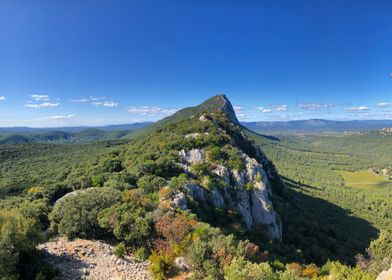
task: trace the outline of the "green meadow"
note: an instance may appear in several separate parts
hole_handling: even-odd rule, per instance
[[[384,187],[392,184],[392,181],[389,180],[384,177],[375,174],[370,171],[366,170],[361,170],[363,171],[350,172],[352,171],[335,171],[344,179],[346,186],[351,187],[357,189],[372,189],[376,187]]]

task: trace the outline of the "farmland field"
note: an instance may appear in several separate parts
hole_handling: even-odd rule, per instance
[[[347,171],[335,171],[344,179],[346,186],[351,187],[357,189],[372,189],[376,187],[384,187],[390,185],[392,185],[392,181],[389,180],[384,177],[375,174],[370,171],[366,170],[365,170],[353,172]]]

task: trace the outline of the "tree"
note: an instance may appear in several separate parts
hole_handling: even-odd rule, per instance
[[[98,222],[98,216],[99,212],[119,202],[120,198],[120,192],[114,189],[106,188],[90,188],[92,189],[83,190],[72,193],[65,197],[55,204],[54,208],[51,214],[52,225],[55,229],[57,227],[59,232],[66,235],[70,238],[80,237],[85,238],[96,238],[102,236],[107,231],[103,231]]]

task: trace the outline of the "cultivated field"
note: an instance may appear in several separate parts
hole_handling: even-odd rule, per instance
[[[384,177],[375,174],[370,171],[366,170],[362,170],[364,171],[349,172],[351,171],[336,171],[337,173],[341,175],[345,182],[346,186],[348,186],[357,189],[370,189],[388,186],[388,185],[392,185],[392,181],[391,181]]]

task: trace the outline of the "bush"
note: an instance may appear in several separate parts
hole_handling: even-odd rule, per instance
[[[58,201],[55,205],[53,210],[50,216],[52,221],[52,227],[57,228],[61,234],[65,234],[70,238],[80,237],[83,238],[97,238],[103,236],[106,232],[99,226],[98,217],[99,212],[119,202],[120,198],[120,192],[116,190],[107,188],[92,188],[71,193]]]
[[[164,254],[153,251],[149,259],[150,264],[149,269],[152,273],[155,279],[159,280],[163,280],[168,278],[167,277],[172,269],[172,263],[168,256]]]
[[[124,244],[123,243],[119,243],[119,244],[115,246],[114,251],[114,255],[118,258],[123,258],[126,252],[126,249]]]
[[[134,250],[132,254],[136,259],[140,261],[144,261],[148,259],[149,255],[148,251],[144,247],[140,247],[135,250]]]
[[[35,226],[35,220],[31,218],[25,218],[18,210],[0,211],[0,279],[18,279],[22,275],[27,278],[33,274],[34,274],[34,269],[33,264],[36,252],[36,246],[41,238],[38,230]]]
[[[138,187],[142,189],[144,192],[145,193],[152,193],[157,191],[162,187],[166,185],[166,180],[160,177],[159,177],[152,175],[145,175],[139,179],[137,183]]]
[[[116,204],[109,208],[102,211],[99,215],[99,225],[104,228],[109,229],[114,235],[118,239],[125,242],[126,245],[132,247],[145,244],[153,233],[152,220],[149,214],[144,209],[133,203],[119,204],[121,205]]]
[[[234,258],[229,266],[225,270],[225,280],[257,280],[261,279],[266,280],[272,280],[276,279],[274,273],[272,269],[268,263],[263,263],[257,264],[247,261],[242,257],[238,258]]]

